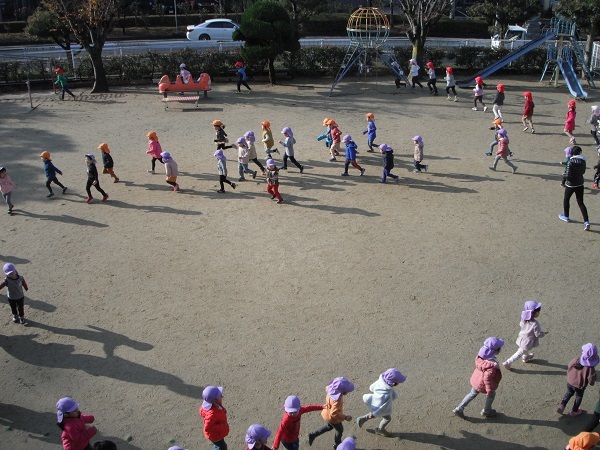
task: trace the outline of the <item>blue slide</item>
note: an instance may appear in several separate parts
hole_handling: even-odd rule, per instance
[[[587,98],[587,92],[584,91],[570,61],[562,60],[558,62],[559,67],[569,89],[572,95],[577,98],[583,99]]]
[[[535,48],[556,37],[555,32],[550,32],[537,38],[524,45],[512,52],[504,56],[494,63],[480,71],[468,79],[457,81],[456,84],[462,88],[467,88],[473,84],[476,77],[480,77],[484,78],[499,70],[518,58],[522,56]]]

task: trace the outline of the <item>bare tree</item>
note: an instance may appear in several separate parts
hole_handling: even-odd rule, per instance
[[[443,17],[448,15],[451,4],[451,0],[398,0],[399,8],[405,16],[409,26],[408,36],[413,45],[412,57],[418,61],[419,65],[423,66],[422,61],[426,39],[431,28]]]

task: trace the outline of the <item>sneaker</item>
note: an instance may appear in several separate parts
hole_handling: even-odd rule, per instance
[[[512,157],[513,156],[513,152],[509,152],[509,156]]]
[[[454,102],[458,102],[458,98],[456,97],[454,97]]]
[[[585,411],[580,408],[578,410],[570,412],[570,416],[575,417],[576,417],[584,413]]]
[[[531,129],[531,134],[535,134],[535,130],[533,129]]]
[[[151,174],[155,174],[155,171],[151,169],[146,171]]]
[[[225,193],[225,190],[224,189],[220,189],[215,192],[219,193]]]
[[[254,171],[253,175],[252,176],[253,179],[255,179],[257,175],[257,171]]]
[[[114,181],[114,183],[118,183],[119,182],[119,178],[115,178]]]
[[[565,222],[570,222],[570,218],[565,216],[564,214],[560,214],[559,213],[558,218],[561,220]]]
[[[584,225],[584,231],[589,231],[590,229],[590,224],[589,222],[585,222]]]
[[[279,200],[275,203],[280,204],[281,204],[285,201],[282,199]]]
[[[346,172],[345,172],[340,175],[342,176],[348,176],[350,175]]]
[[[487,418],[496,416],[497,415],[497,411],[495,409],[491,409],[488,411],[482,410],[481,413],[481,415]]]
[[[364,167],[363,169],[362,167],[360,170],[360,176],[364,176],[363,175],[365,171]]]
[[[17,315],[13,315],[12,319],[13,323],[19,323],[19,319]]]
[[[563,403],[561,403],[557,408],[556,412],[562,415],[566,405]]]
[[[424,164],[426,165],[423,165],[425,172],[428,172],[428,164]]]
[[[516,172],[518,168],[519,167],[515,166],[512,168],[512,172],[513,174],[516,173]]]
[[[473,111],[477,111],[479,109],[477,107],[473,107],[472,109]]]
[[[67,187],[64,187],[62,190],[62,194],[65,194],[67,190]],[[118,182],[118,179],[117,180]]]
[[[88,197],[85,201],[85,203],[90,203],[92,201],[93,197]]]
[[[485,155],[488,156],[492,156],[492,152],[486,152]]]
[[[487,106],[484,106],[483,111],[486,112],[487,112],[488,108]]]
[[[372,149],[367,150],[368,153],[374,153],[374,150]]]
[[[246,180],[244,177],[240,177],[239,179],[238,177],[238,182],[242,182]]]
[[[52,197],[53,195],[54,197],[54,192],[53,194],[52,192],[48,194],[47,197],[48,198]]]
[[[236,183],[232,182],[231,185],[234,190],[236,189]]]
[[[19,320],[20,324],[25,325],[27,324],[27,322],[24,316],[21,316],[20,318],[19,316]]]
[[[335,156],[339,156],[339,152],[336,150],[335,149],[334,154]]]
[[[287,168],[285,165],[284,167],[282,167],[278,170],[287,170]]]
[[[530,354],[523,355],[522,360],[523,363],[527,363],[533,359],[535,355],[532,353],[528,353]]]
[[[511,371],[512,371],[511,364],[507,362],[504,362],[503,365],[506,370]]]
[[[276,196],[275,195],[271,195],[271,198],[272,200],[276,198]]]
[[[107,201],[109,197],[107,193],[106,195],[104,195],[102,200],[101,201],[101,202],[105,202]]]
[[[391,435],[387,430],[379,428],[377,428],[374,430],[374,434],[386,437],[390,437]]]
[[[450,95],[448,95],[447,98],[448,101],[451,101],[452,99]]]
[[[363,425],[367,420],[367,418],[363,417],[357,417],[356,422],[360,429]]]
[[[452,411],[454,415],[464,419],[465,418],[463,410],[457,407]]]
[[[525,132],[530,128],[527,126],[525,126],[523,130],[523,132]]]
[[[310,432],[308,438],[308,442],[309,446],[313,446],[312,445],[316,437],[312,432]]]
[[[493,166],[489,166],[489,169],[493,171],[496,171],[496,168]]]
[[[381,179],[380,182],[384,184],[386,183],[386,180],[385,179]]]
[[[276,149],[272,150],[272,151],[278,154],[280,154],[280,151],[277,149]]]
[[[304,170],[304,166],[301,166],[300,170],[300,174],[302,174]]]
[[[336,160],[336,158],[334,157],[332,157],[327,161],[331,162],[335,162]]]
[[[594,189],[599,189],[598,184],[594,183],[592,185],[593,190]]]
[[[241,91],[237,91],[234,93],[238,94],[241,94]]]
[[[421,170],[418,169],[414,169],[413,172],[416,173],[421,173]]]

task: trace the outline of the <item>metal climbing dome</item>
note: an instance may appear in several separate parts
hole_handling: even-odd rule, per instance
[[[328,95],[331,96],[335,87],[344,77],[354,65],[358,61],[363,61],[366,66],[367,51],[373,51],[395,74],[399,78],[406,79],[392,52],[381,50],[382,45],[386,42],[389,36],[390,28],[390,24],[386,15],[381,12],[378,8],[370,7],[356,9],[349,18],[347,25],[347,34],[350,39],[350,43],[335,80]]]

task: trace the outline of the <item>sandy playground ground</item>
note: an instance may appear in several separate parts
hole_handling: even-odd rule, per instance
[[[395,89],[392,78],[364,83],[344,81],[329,99],[330,80],[297,80],[274,87],[254,83],[252,95],[234,95],[235,85],[218,83],[197,109],[190,105],[164,111],[156,86],[116,88],[108,95],[82,95],[78,101],[62,101],[50,91],[34,93],[34,112],[24,93],[0,96],[0,159],[17,185],[14,217],[2,213],[1,262],[13,262],[30,283],[25,305],[29,326],[13,325],[4,292],[0,337],[3,388],[0,403],[0,448],[54,450],[61,444],[54,406],[58,397],[73,396],[85,412],[95,415],[100,438],[114,439],[120,449],[164,450],[175,443],[189,449],[208,449],[197,410],[204,385],[223,385],[231,428],[229,448],[242,448],[246,427],[257,422],[276,432],[285,396],[297,394],[304,403],[324,403],[324,386],[336,375],[353,380],[357,390],[346,397],[346,412],[354,417],[367,413],[361,397],[384,369],[397,366],[407,377],[393,408],[392,438],[379,437],[348,422],[344,435],[357,434],[360,449],[558,449],[583,428],[598,397],[598,387],[588,387],[582,407],[589,412],[581,417],[559,416],[555,410],[565,388],[566,363],[589,341],[598,343],[597,309],[600,215],[597,192],[589,189],[597,156],[586,122],[599,95],[593,90],[588,103],[579,103],[576,133],[588,159],[586,198],[593,229],[585,233],[574,197],[570,225],[557,219],[562,207],[561,162],[568,141],[562,132],[569,91],[540,84],[533,78],[487,79],[486,99],[490,102],[496,82],[506,84],[507,100],[504,111],[518,172],[513,175],[501,161],[495,173],[488,169],[492,159],[484,155],[493,137],[491,112],[471,111],[471,90],[459,90],[460,102]],[[281,174],[282,206],[270,200],[261,176],[219,195],[211,120],[222,119],[232,142],[250,128],[259,134],[261,120],[270,119],[276,136],[284,125],[294,128],[297,158],[307,168],[302,176],[294,166]],[[484,400],[480,395],[466,410],[468,421],[453,416],[451,411],[468,391],[474,358],[485,337],[498,336],[506,340],[501,359],[515,352],[521,306],[529,297],[544,303],[539,321],[548,332],[531,363],[504,374],[494,405],[500,415],[487,421],[479,415]],[[359,143],[358,163],[367,169],[364,177],[340,177],[342,162],[328,163],[324,144],[315,140],[324,117],[333,117]],[[86,205],[84,153],[95,152],[99,142],[108,142],[122,183],[112,184],[106,174],[100,179],[111,200]],[[162,173],[150,176],[145,134],[155,129],[162,145],[179,162],[181,193],[171,192]],[[378,140],[394,147],[400,183],[380,184],[380,155],[365,153],[365,112],[375,112]],[[40,151],[49,149],[69,192],[47,200]],[[536,134],[523,133],[520,119],[525,89],[534,92]],[[413,135],[423,134],[429,173],[412,173]],[[306,450],[308,432],[324,424],[318,412],[304,416],[300,443]],[[313,449],[331,449],[333,432],[316,439]],[[237,179],[236,151],[228,149],[230,179]]]

